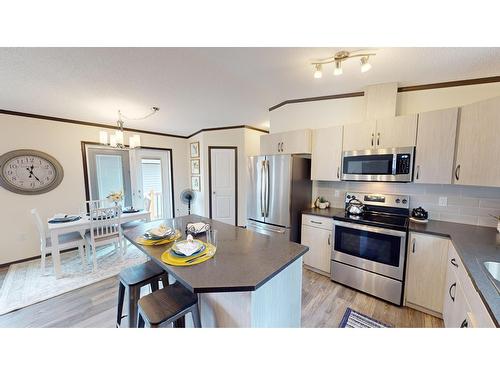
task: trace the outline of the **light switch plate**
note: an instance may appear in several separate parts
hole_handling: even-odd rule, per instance
[[[337,199],[340,195],[340,191],[339,190],[335,190],[334,193],[334,195]]]
[[[447,198],[446,196],[443,196],[439,197],[439,206],[447,206]]]

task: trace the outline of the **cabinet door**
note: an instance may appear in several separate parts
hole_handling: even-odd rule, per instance
[[[445,327],[452,327],[456,324],[455,320],[456,312],[455,314],[456,298],[456,289],[458,280],[455,271],[451,268],[454,267],[450,264],[448,264],[446,275],[446,279],[444,291],[443,312],[443,318]]]
[[[369,149],[374,147],[375,143],[375,121],[371,120],[356,124],[350,124],[344,126],[343,148],[344,151],[349,151],[364,150]]]
[[[281,133],[281,138],[280,153],[289,154],[311,154],[311,130],[307,129],[302,130]]]
[[[281,133],[275,133],[277,134],[272,134],[262,135],[260,138],[260,155],[272,155],[280,153],[280,145],[282,140]]]
[[[410,243],[407,268],[406,291],[406,301],[424,308],[441,314],[443,310],[443,298],[445,283],[448,253],[449,240],[438,237],[420,234],[412,233],[410,237]]]
[[[415,146],[416,142],[417,126],[417,115],[412,115],[400,116],[376,120],[376,125],[375,144],[377,148],[383,148],[402,147]]]
[[[330,272],[331,255],[332,231],[312,227],[304,225],[302,226],[301,241],[302,244],[309,247],[309,251],[303,257],[304,264],[329,274]]]
[[[450,184],[452,180],[454,155],[458,114],[458,108],[451,108],[450,109],[421,113],[418,118],[418,131],[416,148],[415,171],[414,183],[441,184]]]
[[[500,97],[469,105],[462,107],[459,122],[457,155],[456,160],[456,168],[454,172],[454,183],[464,185],[494,186],[499,188],[500,184],[500,164],[498,161],[500,158]]]
[[[335,181],[339,181],[341,172],[342,143],[343,131],[342,126],[329,128],[319,129],[314,130],[312,134],[311,178],[312,180]]]

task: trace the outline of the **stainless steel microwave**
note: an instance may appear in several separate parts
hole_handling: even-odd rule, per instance
[[[347,151],[343,152],[342,163],[342,180],[349,181],[372,181],[395,182],[411,182],[413,177],[414,147],[400,147],[398,148],[372,149],[357,151]]]

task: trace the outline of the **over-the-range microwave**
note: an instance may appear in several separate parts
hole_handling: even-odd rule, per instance
[[[342,163],[342,180],[351,181],[372,181],[395,182],[411,182],[413,177],[413,168],[415,147],[400,147],[398,148],[372,149],[357,151],[347,151],[343,152]]]

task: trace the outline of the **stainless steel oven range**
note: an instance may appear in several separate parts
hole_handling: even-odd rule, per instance
[[[344,215],[334,216],[334,226],[333,245],[331,265],[331,279],[398,305],[402,304],[405,257],[407,243],[409,215],[409,197],[404,195],[372,194],[353,192],[347,192],[345,199],[346,211]],[[348,213],[347,209],[352,202],[362,206],[362,213],[355,215]]]

